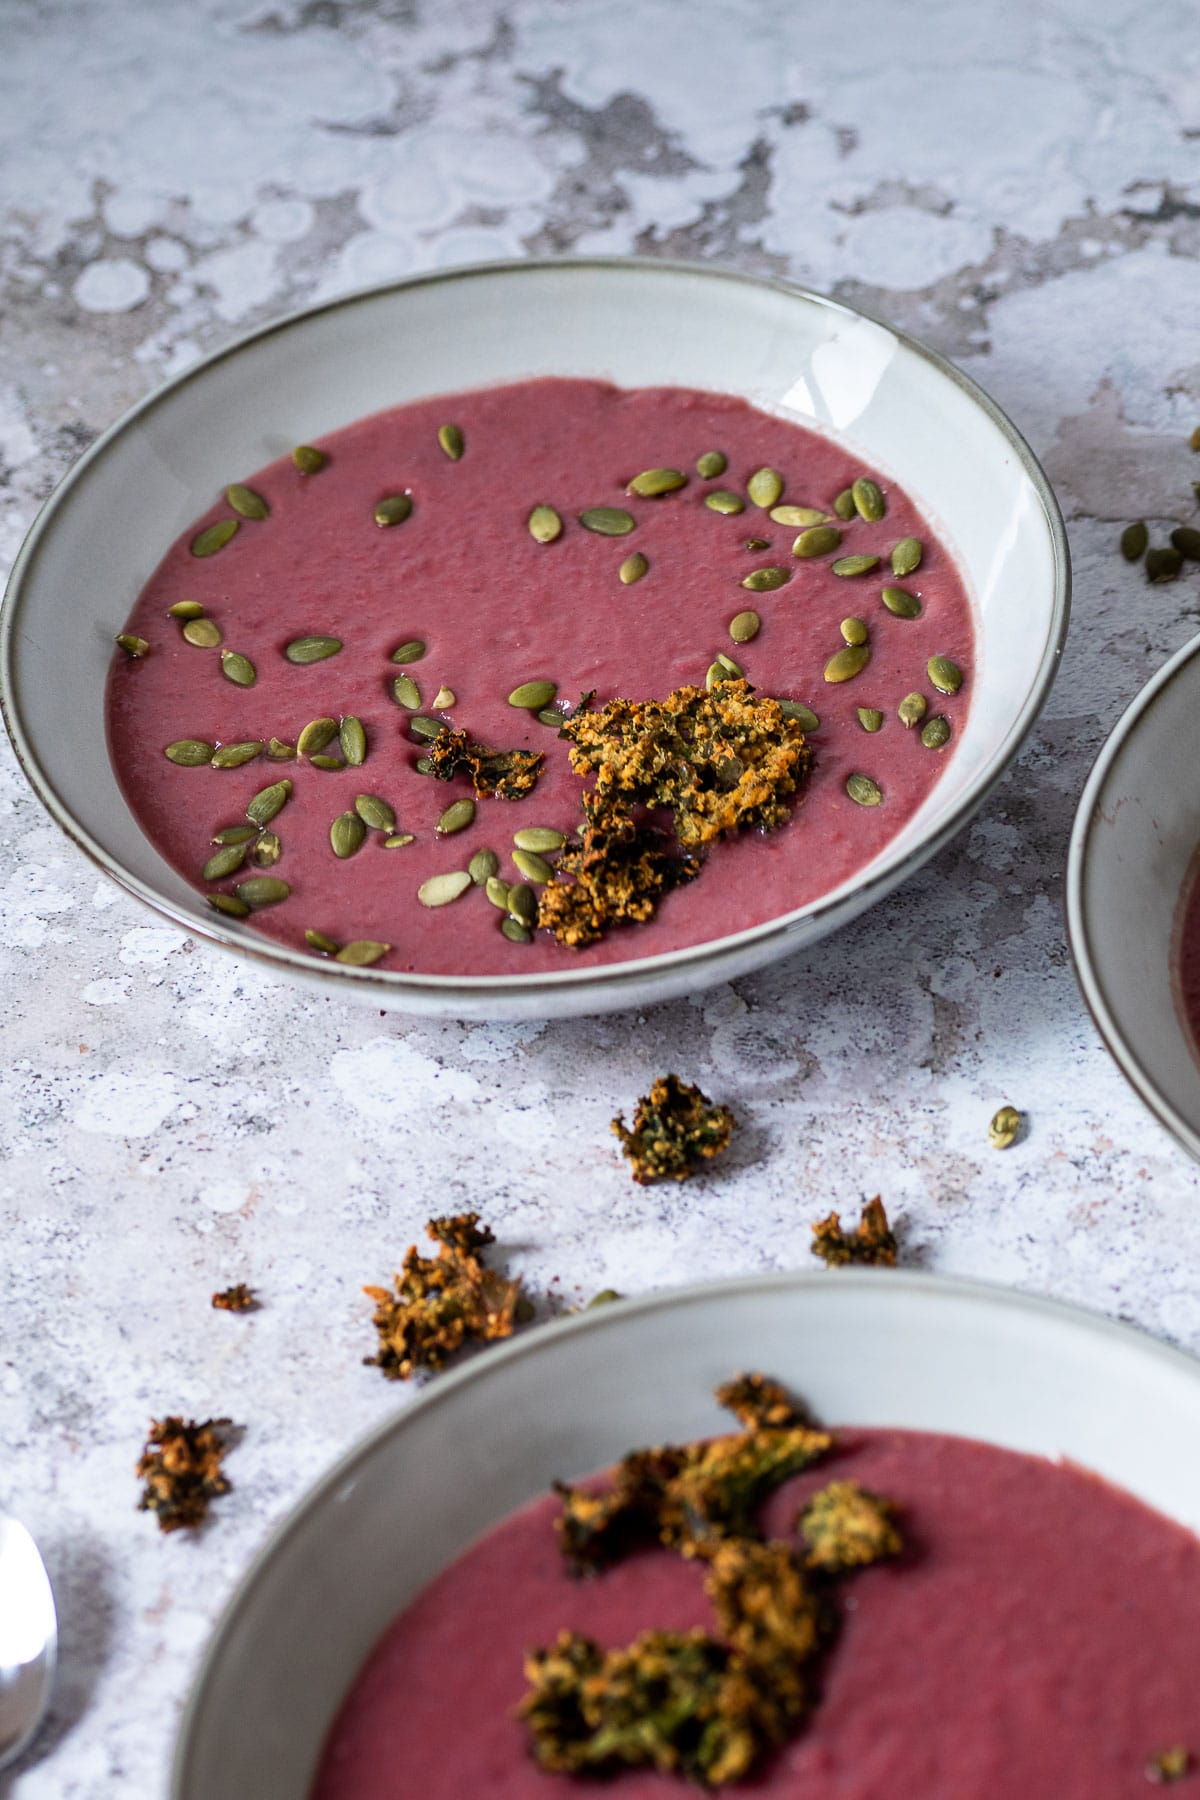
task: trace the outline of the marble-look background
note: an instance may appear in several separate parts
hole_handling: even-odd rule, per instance
[[[212,1620],[265,1532],[352,1437],[410,1398],[359,1363],[372,1344],[361,1281],[386,1278],[431,1211],[480,1206],[512,1264],[563,1305],[608,1284],[630,1293],[728,1272],[805,1265],[810,1219],[880,1190],[899,1217],[909,1260],[1081,1301],[1200,1350],[1198,1174],[1123,1086],[1083,1010],[1064,947],[1060,877],[1074,801],[1105,732],[1145,679],[1197,628],[1198,575],[1153,588],[1115,554],[1121,522],[1192,513],[1190,431],[1200,416],[1200,40],[1184,0],[858,2],[849,12],[752,0],[542,0],[5,0],[0,9],[0,561],[7,567],[40,502],[98,430],[167,374],[277,311],[410,271],[526,252],[626,252],[705,258],[812,283],[910,329],[956,359],[1006,407],[1045,460],[1069,521],[1077,584],[1074,627],[1058,689],[1021,760],[976,823],[903,891],[806,959],[644,1016],[521,1028],[411,1023],[293,993],[200,948],[123,897],[60,838],[0,752],[0,1495],[42,1539],[59,1593],[64,1651],[58,1701],[37,1753],[0,1790],[21,1800],[160,1795],[178,1705]],[[620,1164],[607,1121],[664,1068],[677,1068],[735,1107],[745,1126],[721,1170],[680,1190],[637,1190]],[[198,1541],[164,1538],[134,1508],[132,1465],[150,1415],[228,1411],[248,1426],[215,1527]],[[1002,1099],[1030,1110],[1028,1138],[1003,1156],[987,1149],[986,1120]],[[212,1288],[242,1277],[262,1287],[264,1310],[236,1320],[208,1309]]]

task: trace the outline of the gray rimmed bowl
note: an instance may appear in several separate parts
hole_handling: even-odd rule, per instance
[[[442,1016],[512,1018],[597,1012],[665,1000],[737,976],[811,943],[887,894],[963,826],[1011,760],[1045,700],[1064,644],[1069,610],[1069,558],[1060,512],[1040,467],[1015,428],[975,384],[930,350],[845,306],[797,288],[705,267],[650,261],[585,259],[482,265],[358,293],[251,333],[154,392],[103,435],[77,463],[37,519],[15,564],[0,622],[0,691],[6,723],[27,778],[58,823],[104,870],[146,903],[196,935],[302,983],[394,1008]],[[611,379],[621,385],[678,384],[725,391],[840,440],[872,467],[902,482],[956,556],[973,601],[978,658],[968,720],[942,778],[914,817],[869,866],[817,901],[750,930],[665,955],[528,976],[432,976],[328,964],[215,914],[142,835],[97,744],[104,743],[103,692],[113,636],[166,548],[236,469],[250,469],[369,413],[421,397],[550,373]]]

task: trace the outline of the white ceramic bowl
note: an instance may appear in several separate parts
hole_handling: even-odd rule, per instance
[[[1014,428],[978,388],[933,352],[842,305],[791,287],[701,267],[629,260],[489,264],[352,295],[251,334],[160,389],[119,421],[79,461],[38,518],[15,565],[0,625],[0,689],[9,730],[27,776],[60,825],[120,883],[198,936],[237,950],[282,973],[383,1006],[460,1017],[554,1016],[642,1005],[731,978],[814,941],[890,891],[962,826],[1011,759],[1047,695],[1066,634],[1069,600],[1069,557],[1059,510],[1038,464]],[[974,601],[978,659],[968,720],[942,778],[910,823],[865,870],[816,902],[749,931],[659,957],[526,977],[417,976],[324,963],[213,913],[141,834],[102,755],[104,683],[113,636],[166,548],[236,468],[250,469],[375,410],[429,395],[549,373],[607,378],[622,385],[677,384],[734,392],[763,408],[836,436],[872,467],[902,482],[955,553]]]
[[[1143,689],[1110,734],[1084,789],[1074,823],[1068,860],[1067,905],[1069,940],[1081,989],[1107,1047],[1139,1095],[1190,1154],[1200,1160],[1200,1066],[1182,1020],[1173,955],[1173,932],[1182,888],[1200,841],[1200,640],[1199,636],[1181,649]]]
[[[677,1291],[543,1327],[434,1381],[414,1404],[355,1449],[320,1482],[274,1535],[245,1578],[210,1642],[182,1723],[170,1800],[305,1800],[326,1732],[358,1668],[383,1629],[420,1588],[488,1527],[551,1483],[608,1464],[633,1445],[712,1434],[729,1426],[711,1398],[714,1387],[736,1370],[759,1368],[784,1381],[828,1423],[904,1427],[954,1433],[1087,1466],[1193,1529],[1200,1527],[1200,1363],[1131,1329],[1064,1306],[993,1288],[901,1271],[846,1271],[749,1279]]]

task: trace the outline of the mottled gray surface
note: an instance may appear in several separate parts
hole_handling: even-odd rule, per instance
[[[613,251],[707,258],[808,281],[915,331],[986,384],[1044,457],[1068,518],[1077,577],[1076,621],[1059,685],[1027,752],[972,828],[899,894],[806,959],[645,1016],[529,1028],[411,1024],[278,988],[140,911],[61,840],[0,755],[0,995],[6,1052],[0,1072],[0,1491],[46,1545],[63,1615],[63,1681],[41,1753],[0,1790],[21,1800],[159,1795],[179,1701],[210,1623],[265,1532],[337,1452],[408,1398],[359,1363],[371,1344],[361,1281],[386,1277],[431,1210],[479,1205],[533,1285],[567,1304],[606,1284],[630,1293],[714,1274],[803,1264],[813,1214],[883,1191],[915,1262],[1076,1299],[1199,1349],[1197,1173],[1125,1089],[1081,1007],[1063,940],[1061,874],[1072,811],[1090,761],[1122,705],[1197,626],[1197,577],[1151,589],[1114,554],[1119,521],[1193,511],[1187,435],[1200,414],[1200,44],[1184,0],[1016,0],[1005,7],[861,0],[850,15],[740,0],[642,0],[635,20],[610,4],[397,0],[7,0],[0,21],[0,563],[9,564],[37,506],[92,436],[164,376],[279,310],[409,271],[528,251]],[[665,1067],[677,1067],[735,1106],[744,1125],[722,1170],[681,1190],[636,1190],[619,1164],[607,1121]],[[163,1539],[133,1505],[132,1463],[150,1414],[228,1411],[248,1425],[216,1527],[198,1541]],[[1028,1138],[1003,1157],[987,1149],[986,1120],[1003,1099],[1030,1110]],[[210,1311],[211,1289],[241,1277],[263,1288],[264,1310],[243,1320]]]

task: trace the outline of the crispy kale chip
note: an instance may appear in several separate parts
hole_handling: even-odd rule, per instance
[[[232,1312],[245,1312],[257,1309],[256,1290],[244,1283],[237,1283],[212,1295],[211,1305],[214,1309]]]
[[[860,1224],[851,1232],[843,1232],[838,1212],[834,1211],[814,1225],[812,1251],[831,1268],[849,1264],[895,1266],[897,1251],[896,1239],[890,1228],[885,1208],[877,1195],[863,1208]]]
[[[377,1304],[373,1319],[380,1343],[375,1356],[363,1360],[380,1368],[388,1379],[408,1380],[419,1367],[437,1369],[468,1340],[486,1341],[510,1336],[522,1305],[520,1280],[508,1280],[485,1266],[478,1253],[494,1241],[494,1233],[480,1224],[477,1212],[432,1219],[426,1227],[428,1236],[440,1246],[436,1257],[423,1257],[414,1244],[406,1254],[401,1272],[394,1276],[394,1290],[370,1285],[362,1290]]]
[[[713,1105],[698,1087],[684,1083],[673,1073],[654,1081],[649,1095],[638,1099],[632,1129],[627,1128],[622,1114],[612,1121],[612,1129],[621,1141],[623,1152],[632,1164],[632,1179],[643,1185],[664,1179],[683,1180],[695,1173],[702,1163],[726,1149],[735,1123],[734,1114],[724,1105]]]
[[[1146,1765],[1145,1772],[1147,1780],[1156,1785],[1170,1785],[1180,1780],[1191,1771],[1195,1761],[1184,1745],[1175,1745],[1152,1757]]]
[[[438,780],[449,781],[462,772],[470,777],[477,796],[516,800],[524,797],[532,791],[542,771],[544,758],[541,752],[496,750],[470,739],[465,731],[448,729],[441,732],[425,752],[425,766]]]
[[[698,876],[701,866],[695,856],[675,854],[659,831],[635,824],[632,816],[594,792],[583,795],[584,824],[580,834],[558,858],[556,879],[541,890],[537,924],[550,930],[563,946],[578,948],[596,941],[612,926],[644,922],[651,917],[664,894]]]
[[[904,1543],[895,1524],[896,1505],[851,1481],[832,1482],[813,1496],[796,1520],[797,1530],[807,1547],[807,1567],[833,1576],[900,1554]]]
[[[231,1484],[221,1471],[221,1463],[230,1446],[228,1436],[231,1429],[230,1419],[186,1420],[178,1416],[152,1421],[145,1447],[135,1467],[136,1476],[144,1483],[137,1510],[153,1511],[163,1532],[197,1528],[206,1517],[211,1500],[230,1491]]]

